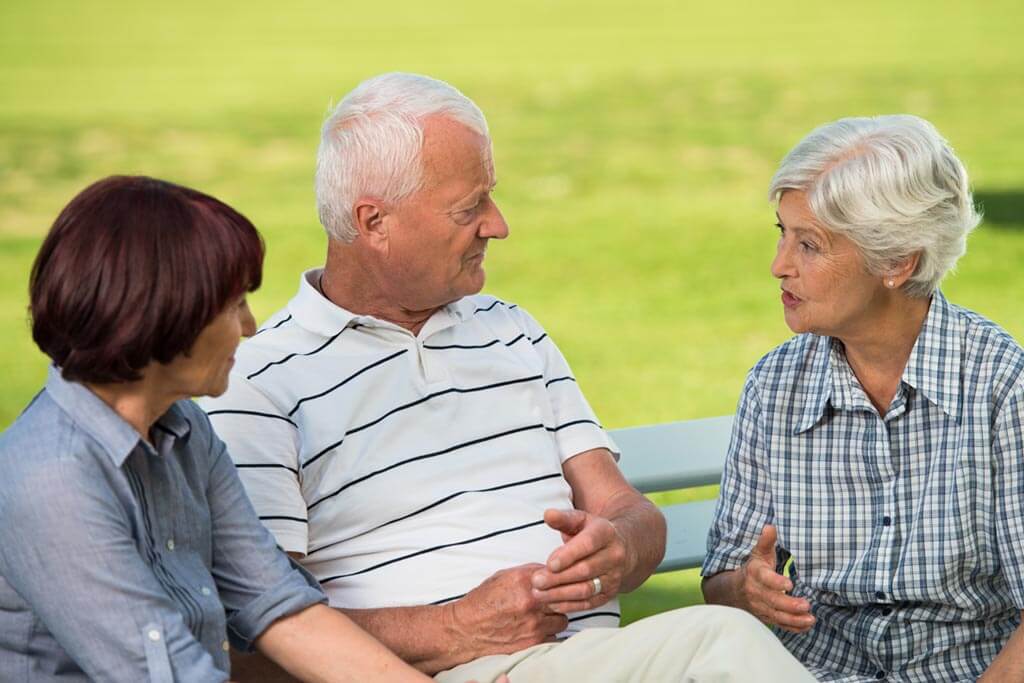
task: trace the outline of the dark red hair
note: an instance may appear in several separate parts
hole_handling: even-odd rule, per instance
[[[161,180],[139,176],[112,176],[94,183],[81,192],[62,210],[46,237],[33,265],[30,281],[30,309],[33,339],[69,380],[96,383],[124,382],[140,379],[140,371],[152,361],[167,363],[191,348],[199,334],[233,300],[260,285],[264,248],[261,238],[250,221],[229,206],[206,194]]]

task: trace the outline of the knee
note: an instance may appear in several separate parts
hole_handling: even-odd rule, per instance
[[[731,628],[749,628],[756,626],[763,628],[762,622],[749,612],[738,608],[718,605],[706,605],[701,608],[708,610],[710,615],[710,619],[716,623],[722,623]]]
[[[706,631],[721,635],[736,635],[741,636],[755,632],[762,632],[766,631],[765,625],[750,613],[737,608],[717,605],[705,605],[688,608],[701,611],[700,620]]]

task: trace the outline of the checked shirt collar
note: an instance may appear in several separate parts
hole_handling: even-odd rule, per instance
[[[901,379],[901,383],[886,418],[894,418],[906,410],[906,392],[908,388],[916,390],[951,417],[958,418],[961,410],[960,386],[961,382],[960,371],[961,341],[963,324],[941,292],[936,291],[933,295],[929,311],[913,347]],[[809,430],[823,418],[828,406],[840,410],[874,410],[847,362],[842,343],[834,338],[828,338],[828,343],[817,345],[817,349],[809,361],[810,370],[803,378],[801,392],[806,398],[795,425],[794,435]]]

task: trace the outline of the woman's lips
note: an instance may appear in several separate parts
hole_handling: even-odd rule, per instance
[[[783,291],[781,297],[783,305],[788,308],[797,306],[801,301],[800,299],[787,291]]]

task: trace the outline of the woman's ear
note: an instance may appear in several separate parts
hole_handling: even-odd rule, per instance
[[[915,252],[903,260],[896,264],[890,269],[886,273],[884,277],[884,283],[888,288],[895,289],[900,287],[913,276],[920,260],[921,252]]]

